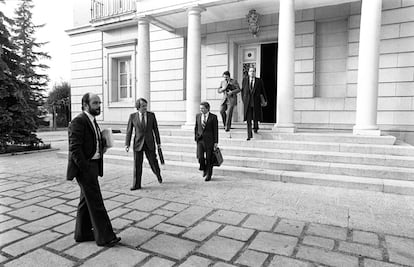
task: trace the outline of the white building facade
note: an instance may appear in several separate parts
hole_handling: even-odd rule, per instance
[[[257,74],[264,82],[269,104],[263,110],[263,123],[272,124],[272,131],[293,132],[299,129],[351,130],[354,134],[369,135],[392,134],[409,143],[414,144],[414,0],[373,0],[357,1],[335,0],[192,0],[94,0],[90,1],[78,0],[74,2],[74,28],[67,31],[71,38],[72,78],[71,83],[72,117],[81,110],[81,97],[86,92],[98,93],[103,101],[102,124],[125,125],[131,112],[135,111],[134,105],[136,98],[143,97],[149,100],[151,110],[155,112],[159,123],[192,127],[201,100],[210,102],[213,112],[218,112],[221,96],[217,91],[223,72],[227,70],[241,83],[244,74],[251,65],[256,68]],[[239,123],[243,121],[241,96],[233,120]]]

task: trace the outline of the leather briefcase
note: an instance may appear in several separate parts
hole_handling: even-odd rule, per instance
[[[220,166],[223,162],[223,158],[220,148],[217,147],[213,152],[213,166]]]

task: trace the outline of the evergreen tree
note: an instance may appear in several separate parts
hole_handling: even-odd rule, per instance
[[[66,127],[70,120],[70,93],[71,87],[68,82],[61,82],[63,83],[54,85],[52,90],[49,94],[47,100],[47,104],[49,111],[53,113],[56,118],[54,117],[57,127]]]
[[[17,53],[20,57],[18,78],[23,84],[20,91],[21,95],[24,100],[24,107],[21,111],[21,119],[17,121],[14,130],[17,137],[19,137],[19,141],[25,144],[37,144],[40,140],[36,137],[35,133],[38,127],[41,113],[39,107],[44,104],[44,94],[48,81],[48,75],[39,73],[49,68],[45,65],[38,62],[42,59],[50,59],[48,53],[39,50],[45,43],[37,42],[35,36],[36,29],[43,27],[45,25],[34,25],[32,21],[32,10],[34,6],[31,0],[22,0],[16,10],[15,15],[13,29],[14,36],[12,39],[17,47]]]

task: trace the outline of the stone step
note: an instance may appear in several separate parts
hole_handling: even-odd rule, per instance
[[[400,181],[385,179],[381,179],[365,177],[358,177],[339,175],[324,174],[308,172],[282,171],[278,170],[266,170],[255,168],[249,168],[233,166],[227,166],[214,167],[213,180],[217,176],[228,176],[241,178],[260,179],[290,183],[304,184],[325,186],[346,188],[397,194],[410,195],[414,195],[414,182],[410,181]],[[198,172],[198,164],[190,162],[168,161],[161,169],[168,170],[186,172]],[[105,162],[115,164],[130,165],[132,171],[133,158],[114,155],[105,155]],[[67,151],[58,152],[58,157],[67,158]],[[148,165],[147,161],[144,161],[145,172],[151,172]],[[168,182],[168,177],[164,176],[164,180]]]
[[[414,171],[412,168],[392,167],[372,165],[350,164],[336,163],[294,160],[259,158],[232,156],[226,154],[226,150],[223,149],[224,165],[227,166],[236,166],[250,168],[256,168],[268,170],[280,170],[293,171],[308,172],[328,174],[341,175],[368,177],[375,177],[381,179],[406,180],[414,181]],[[166,161],[197,162],[196,158],[195,147],[192,153],[186,152],[181,152],[163,151],[164,157]],[[132,157],[133,153],[128,152],[128,154],[121,148],[113,148],[107,152],[112,155],[128,157]]]
[[[279,159],[290,160],[329,162],[349,164],[377,165],[391,167],[402,167],[409,168],[414,166],[414,157],[385,155],[337,152],[317,151],[299,151],[283,149],[251,148],[231,146],[224,146],[220,145],[220,147],[225,154],[231,156],[254,158]],[[164,151],[193,153],[196,148],[195,141],[191,144],[163,143],[162,146]],[[124,142],[120,140],[116,141],[116,147],[108,151],[114,154],[127,156],[124,150]]]
[[[386,145],[361,144],[343,143],[339,143],[296,141],[272,140],[259,140],[253,139],[247,142],[245,139],[227,138],[219,138],[219,146],[229,146],[249,148],[261,148],[289,150],[304,151],[316,151],[339,152],[351,153],[368,154],[390,155],[401,156],[409,156],[414,157],[414,146]],[[187,144],[194,143],[194,138],[192,135],[184,136],[172,136],[162,135],[161,140],[162,144],[166,143]],[[125,138],[125,134],[114,134],[114,139],[124,142]]]

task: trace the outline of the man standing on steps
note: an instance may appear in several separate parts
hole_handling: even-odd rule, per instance
[[[244,119],[247,123],[247,141],[253,138],[252,127],[252,119],[253,121],[253,128],[255,133],[257,133],[259,128],[258,123],[259,120],[262,120],[262,106],[267,102],[266,98],[267,99],[262,79],[256,77],[256,71],[254,67],[250,67],[248,73],[248,77],[243,78],[242,87],[242,92],[244,108]]]
[[[204,181],[210,181],[212,177],[213,169],[213,151],[217,148],[218,142],[218,123],[217,116],[209,112],[210,106],[208,102],[202,102],[200,105],[200,113],[196,115],[195,131],[195,140],[197,143],[197,156],[200,165],[199,170],[203,171],[203,177],[206,177]]]
[[[109,217],[105,208],[98,180],[98,176],[103,176],[103,160],[104,146],[100,130],[95,118],[100,114],[100,110],[101,100],[97,94],[87,93],[81,98],[82,112],[70,122],[68,134],[69,140],[69,149],[67,175],[67,180],[73,180],[75,177],[81,189],[80,198],[77,211],[76,222],[74,237],[76,242],[95,241],[98,246],[102,246],[111,247],[117,244],[122,238],[115,236]]]
[[[241,90],[237,81],[237,80],[230,78],[230,72],[226,70],[223,74],[224,80],[222,80],[218,89],[218,93],[223,93],[223,96],[220,107],[220,113],[222,117],[224,127],[226,132],[230,131],[231,127],[232,117],[234,108],[237,104],[237,95]],[[227,115],[226,113],[227,110]]]
[[[141,189],[142,166],[143,162],[143,153],[145,152],[146,157],[154,174],[156,175],[159,183],[162,183],[162,179],[159,165],[157,159],[155,150],[155,142],[156,142],[159,149],[161,144],[157,121],[154,113],[147,111],[147,100],[143,98],[139,98],[136,102],[136,107],[139,112],[132,113],[129,118],[126,134],[125,147],[127,153],[129,150],[133,129],[135,129],[135,134],[133,147],[134,153],[134,161],[133,184],[130,190],[137,190]],[[154,143],[154,137],[155,135],[155,141]]]

